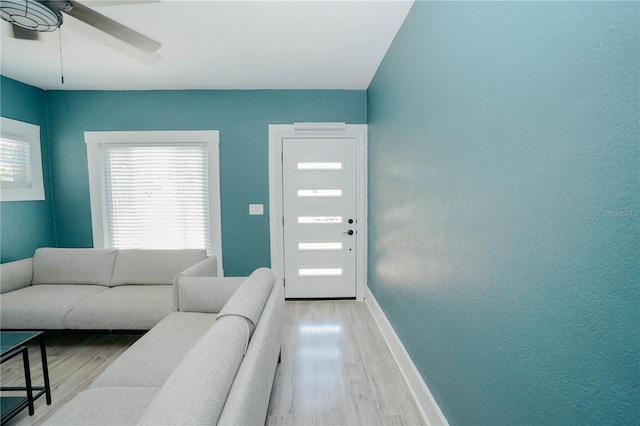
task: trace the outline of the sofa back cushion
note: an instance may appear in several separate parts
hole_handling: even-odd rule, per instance
[[[223,412],[216,426],[257,425],[265,425],[269,404],[269,397],[273,386],[276,368],[281,347],[284,325],[284,289],[282,280],[276,280],[273,290],[265,306],[245,356],[237,373],[232,387],[227,398]]]
[[[251,334],[255,330],[267,300],[274,286],[275,278],[271,269],[265,268],[259,268],[254,271],[240,286],[229,299],[220,312],[217,317],[219,319],[228,316],[238,316],[243,318],[249,323]]]
[[[193,277],[180,274],[174,287],[177,292],[174,296],[175,305],[183,312],[219,313],[227,302],[239,288],[246,279],[246,277]]]
[[[228,317],[216,321],[214,324],[189,351],[171,374],[143,413],[137,424],[148,425],[214,425],[218,422],[248,344],[249,332],[246,321],[239,317]]]
[[[198,249],[158,250],[144,249],[121,249],[118,254],[111,283],[112,286],[127,285],[170,285],[177,274],[206,258],[206,251]]]
[[[94,249],[90,248],[84,249],[40,248],[35,251],[33,258],[33,279],[32,284],[89,284],[106,286],[110,285],[112,275],[118,251],[117,249]]]

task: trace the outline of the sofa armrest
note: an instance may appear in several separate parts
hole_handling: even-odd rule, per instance
[[[188,312],[193,312],[216,313],[220,312],[228,300],[246,279],[246,277],[195,277],[180,275],[177,279],[176,285],[177,289],[177,295],[176,306],[179,311]]]
[[[0,265],[0,293],[5,293],[27,287],[31,285],[33,276],[33,265],[32,258],[25,259],[6,263]]]
[[[180,308],[178,286],[178,280],[182,277],[218,277],[218,259],[214,256],[210,256],[206,258],[182,271],[173,278],[173,303],[178,311]]]
[[[179,279],[184,276],[189,277],[217,277],[217,259],[215,255],[212,255],[184,270],[175,276],[173,282],[173,298],[176,309],[180,310],[178,283]]]
[[[181,275],[193,277],[214,277],[218,276],[217,267],[217,259],[215,254],[204,259],[192,266],[181,272],[180,276]]]

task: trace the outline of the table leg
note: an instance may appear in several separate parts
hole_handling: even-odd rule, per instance
[[[22,351],[24,368],[25,376],[26,388],[28,405],[29,409],[29,414],[30,416],[34,414],[34,409],[33,392],[31,380],[30,368],[28,354],[28,348],[23,346]]]
[[[44,332],[40,336],[40,347],[42,364],[44,384],[45,390],[46,401],[47,405],[51,405],[51,394],[47,359],[45,342],[44,337]]]

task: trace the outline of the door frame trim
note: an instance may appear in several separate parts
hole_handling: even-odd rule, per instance
[[[282,139],[287,138],[314,137],[326,137],[355,138],[357,147],[357,213],[356,217],[358,237],[356,241],[356,299],[361,301],[365,299],[367,286],[367,239],[368,235],[367,216],[367,193],[368,189],[367,176],[367,124],[327,123],[297,123],[269,125],[269,144],[268,148],[269,174],[269,208],[271,268],[277,279],[284,279],[284,236],[283,213]]]

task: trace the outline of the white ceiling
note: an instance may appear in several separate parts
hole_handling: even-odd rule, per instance
[[[367,88],[388,48],[410,9],[413,1],[260,1],[168,0],[112,1],[80,1],[85,5],[160,42],[163,46],[153,54],[142,53],[118,40],[67,15],[59,32],[41,33],[38,41],[20,40],[12,37],[11,25],[1,21],[1,73],[6,76],[43,89],[82,90],[209,89],[349,89],[362,90]],[[64,86],[61,82],[61,67],[64,75]]]

